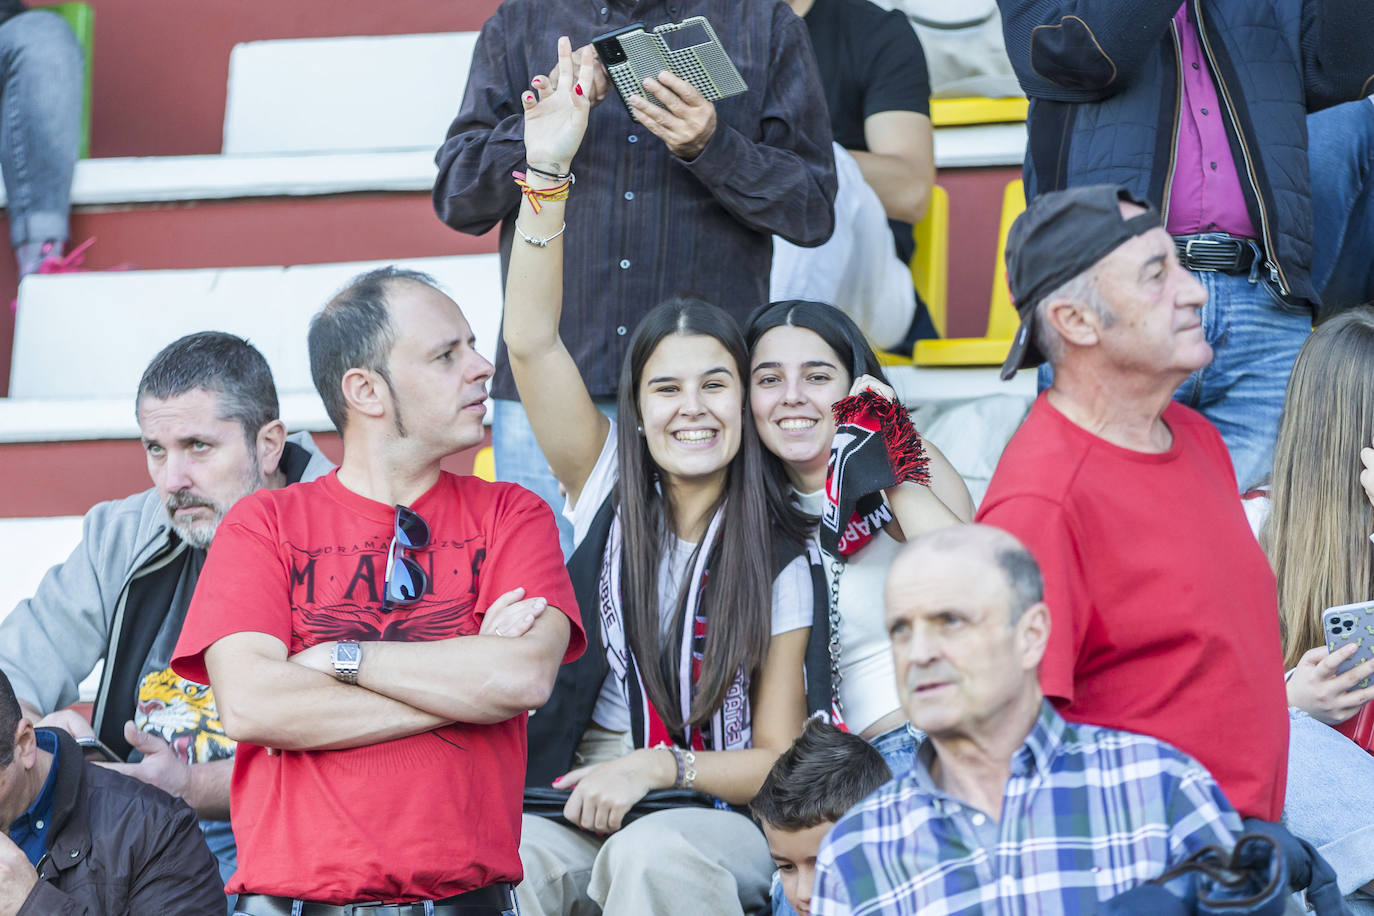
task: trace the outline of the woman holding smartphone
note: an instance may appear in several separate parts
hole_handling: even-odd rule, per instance
[[[522,913],[566,913],[594,902],[605,913],[738,912],[765,904],[771,865],[764,840],[749,819],[722,806],[748,803],[776,757],[798,734],[805,715],[802,662],[812,618],[812,584],[802,547],[776,535],[768,511],[759,446],[747,408],[747,356],[742,335],[728,313],[703,302],[680,298],[653,309],[634,332],[619,383],[617,423],[598,412],[559,334],[564,244],[596,245],[596,240],[564,238],[564,207],[576,204],[570,169],[586,127],[591,64],[574,73],[568,39],[559,39],[559,85],[551,91],[541,77],[523,97],[528,170],[518,178],[524,192],[508,273],[503,331],[513,373],[536,437],[566,493],[575,546],[569,567],[585,623],[601,636],[580,661],[563,669],[551,699],[529,722],[529,784],[569,790],[562,822],[525,815],[521,853],[527,876],[519,889]],[[650,791],[672,788],[699,790],[720,805],[670,808],[625,821]]]
[[[769,493],[781,493],[810,516],[802,535],[812,537],[826,501],[827,465],[836,431],[832,409],[839,399],[869,389],[892,401],[896,397],[863,334],[850,318],[833,306],[804,301],[773,303],[754,312],[745,331],[751,354],[750,406],[760,439],[766,450],[765,467],[772,482]],[[974,512],[971,497],[961,477],[934,445],[926,441],[922,446],[929,463],[929,486],[908,480],[881,492],[893,520],[873,535],[866,545],[846,559],[823,551],[823,574],[831,600],[829,624],[838,631],[839,641],[831,640],[833,668],[839,675],[834,698],[847,728],[875,744],[897,776],[909,769],[915,752],[914,737],[901,710],[883,614],[883,587],[888,566],[905,539],[936,528],[969,522]]]
[[[1342,313],[1316,328],[1300,350],[1291,374],[1279,428],[1269,494],[1247,494],[1246,507],[1277,578],[1291,727],[1284,819],[1292,833],[1314,844],[1335,869],[1348,903],[1357,914],[1374,914],[1374,704],[1374,660],[1364,660],[1343,674],[1338,668],[1357,654],[1355,644],[1328,653],[1322,619],[1326,608],[1374,600],[1374,441],[1374,309],[1363,307]]]

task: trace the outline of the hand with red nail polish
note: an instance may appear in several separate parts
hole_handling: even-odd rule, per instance
[[[526,159],[530,164],[539,168],[560,173],[568,171],[585,134],[592,101],[582,87],[594,85],[596,65],[593,56],[582,54],[579,66],[574,66],[570,41],[566,36],[560,38],[558,44],[559,63],[554,75],[533,77],[530,83],[537,93],[525,93],[523,97]]]
[[[572,61],[574,70],[580,74],[583,61],[589,56],[593,64],[593,79],[589,80],[579,78],[578,85],[593,107],[599,104],[606,96],[610,89],[609,78],[593,46],[589,44],[572,51]],[[544,76],[546,90],[556,89],[558,82],[558,71],[556,66],[552,72]]]

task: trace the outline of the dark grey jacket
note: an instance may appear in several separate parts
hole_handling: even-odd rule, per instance
[[[63,731],[44,729],[56,735],[60,747],[52,819],[47,835],[47,848],[37,867],[40,879],[19,911],[19,916],[221,916],[227,907],[216,861],[206,845],[193,811],[183,802],[154,787],[83,761],[81,748]]]
[[[1000,0],[1008,53],[1021,85],[1031,101],[1025,174],[1028,199],[1039,192],[1096,183],[1120,184],[1160,207],[1166,219],[1179,118],[1180,54],[1171,21],[1182,0]],[[1188,0],[1217,89],[1249,212],[1273,268],[1270,275],[1287,295],[1315,304],[1318,295],[1311,285],[1312,223],[1305,114],[1374,92],[1374,19],[1365,0]]]

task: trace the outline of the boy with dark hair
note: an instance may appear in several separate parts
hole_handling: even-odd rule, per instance
[[[819,719],[811,719],[791,747],[778,758],[749,807],[760,822],[781,880],[774,883],[772,896],[773,914],[809,914],[816,857],[823,837],[846,811],[891,779],[892,774],[880,753],[869,742]]]

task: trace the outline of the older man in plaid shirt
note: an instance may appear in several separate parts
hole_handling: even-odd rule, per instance
[[[933,532],[910,543],[894,562],[886,586],[886,614],[904,707],[911,722],[927,733],[914,766],[849,811],[825,838],[817,860],[817,885],[811,904],[812,915],[894,913],[1090,913],[1118,894],[1151,878],[1206,845],[1232,846],[1242,822],[1209,773],[1196,761],[1162,741],[1128,732],[1066,722],[1042,696],[1036,672],[1051,628],[1038,567],[1017,539],[997,529],[975,525]]]

